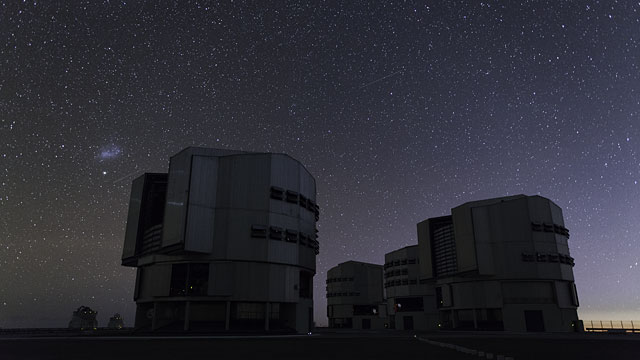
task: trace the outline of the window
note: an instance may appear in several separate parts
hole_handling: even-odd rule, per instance
[[[264,319],[265,311],[265,303],[246,303],[240,302],[236,304],[236,319],[241,320],[251,320]]]
[[[299,296],[302,298],[311,298],[312,296],[312,276],[309,272],[305,271],[300,271],[299,276]]]
[[[266,238],[267,236],[267,227],[263,225],[252,225],[251,228],[251,237],[258,238]]]
[[[539,262],[546,262],[547,260],[547,256],[546,254],[536,253],[536,261]]]
[[[288,190],[286,192],[286,201],[292,203],[298,203],[298,193],[294,191]]]
[[[442,287],[436,287],[436,302],[437,308],[440,308],[444,306],[443,295],[442,291]]]
[[[272,186],[271,188],[270,197],[273,199],[279,200],[283,200],[284,198],[284,189],[280,188],[281,187]]]
[[[308,207],[307,206],[307,198],[305,196],[301,195],[299,197],[299,205],[304,208]]]
[[[423,301],[422,297],[410,297],[408,298],[400,298],[396,299],[396,311],[400,312],[405,311],[423,311]]]
[[[402,269],[401,272],[402,275],[408,275],[408,269],[404,268],[406,269]]]
[[[170,289],[170,296],[182,296],[186,295],[186,286],[188,270],[188,264],[173,264],[172,267]]]
[[[302,245],[306,245],[307,243],[307,235],[303,233],[299,233],[299,244]]]
[[[173,264],[172,269],[170,287],[170,296],[183,296],[187,295],[202,296],[207,295],[208,290],[209,268],[209,264],[205,263],[194,263],[192,264]]]
[[[407,259],[404,259],[400,261],[401,266],[402,265],[406,265],[407,263]]]
[[[269,318],[273,320],[278,320],[280,317],[280,304],[278,303],[271,303],[270,306],[270,314]]]
[[[531,262],[535,261],[534,255],[532,254],[526,253],[522,253],[522,261],[529,262]]]
[[[187,283],[187,294],[192,295],[203,296],[207,295],[208,288],[209,270],[209,264],[197,263],[199,264],[189,264],[189,267]]]
[[[270,232],[269,237],[272,239],[278,240],[282,240],[282,228],[274,226],[271,226],[270,228]]]
[[[298,234],[296,231],[287,229],[285,235],[285,240],[288,242],[296,243],[297,242]]]
[[[408,262],[406,263],[411,264],[416,264],[416,260],[414,259],[410,259],[406,261]]]
[[[353,305],[353,315],[357,316],[360,315],[375,315],[377,312],[377,306],[375,305]]]

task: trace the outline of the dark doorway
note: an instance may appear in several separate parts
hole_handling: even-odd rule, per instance
[[[526,326],[526,330],[529,332],[543,332],[545,331],[543,314],[541,310],[526,310],[524,311]]]
[[[362,329],[371,329],[371,319],[362,319]]]
[[[411,316],[404,316],[403,319],[404,330],[413,330],[414,328],[413,317]]]

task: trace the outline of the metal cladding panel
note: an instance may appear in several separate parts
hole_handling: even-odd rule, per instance
[[[462,206],[452,209],[452,213],[455,237],[456,249],[456,258],[458,271],[464,271],[475,270],[477,266],[475,250],[472,216],[471,211],[471,206]]]
[[[433,268],[430,233],[429,224],[429,220],[425,220],[417,224],[418,239],[418,243],[420,263],[419,265],[420,269],[420,279],[427,279],[433,277]],[[386,259],[388,255],[385,255],[385,263],[390,261]]]
[[[278,240],[269,240],[268,251],[268,256],[267,261],[271,262],[288,264],[297,265],[299,261],[298,258],[299,253],[297,244]]]
[[[274,265],[269,267],[269,299],[272,301],[284,301],[284,297],[286,284],[286,271],[285,267],[281,266]]]
[[[189,191],[191,160],[191,151],[184,151],[171,158],[169,172],[162,239],[162,246],[164,247],[179,244],[184,242],[186,219]]]
[[[491,230],[492,242],[531,242],[531,222],[528,207],[528,199],[524,197],[516,199],[507,201],[490,206],[489,208],[491,223]]]
[[[153,271],[152,296],[169,296],[170,290],[170,284],[171,278],[172,266],[168,264],[162,264],[150,267]]]
[[[216,263],[210,263],[209,278],[208,296],[229,296],[233,295],[233,283],[235,275],[234,272],[234,264],[231,262],[220,262]]]
[[[268,225],[268,214],[262,211],[239,209],[218,209],[216,222],[220,231],[216,230],[214,244],[214,254],[217,258],[236,259],[259,261],[267,261],[267,256],[268,238],[261,238],[251,237],[251,231],[252,225]]]
[[[299,266],[312,270],[315,275],[316,267],[316,256],[314,250],[306,246],[300,245],[298,254],[299,262]]]
[[[270,154],[250,154],[248,155],[238,155],[223,157],[219,159],[219,169],[217,203],[217,207],[222,208],[249,209],[264,211],[268,211],[270,189],[269,191]]]
[[[565,226],[562,209],[554,203],[549,200],[548,202],[550,207],[551,214],[552,220],[553,223],[558,225]]]
[[[234,262],[235,267],[234,272],[234,286],[233,299],[239,301],[267,301],[269,293],[269,264],[254,262],[238,262]]]
[[[472,213],[474,229],[474,234],[477,260],[479,273],[485,275],[494,275],[495,273],[493,252],[495,247],[492,243],[501,240],[497,238],[493,238],[493,234],[491,230],[490,221],[489,208],[485,207],[480,207],[478,208],[473,208]]]
[[[547,199],[537,196],[533,196],[528,198],[528,208],[530,216],[530,220],[535,222],[544,223],[554,223],[553,220],[551,211],[551,202]],[[561,210],[560,215],[561,217]]]
[[[218,172],[218,157],[212,157],[200,156],[194,155],[192,159],[186,230],[184,250],[197,252],[210,253],[213,247],[213,243],[215,226],[215,214]]]
[[[309,173],[301,164],[297,164],[299,169],[300,178],[299,182],[300,184],[299,193],[316,202],[316,187],[315,180]]]
[[[138,238],[141,207],[144,189],[145,175],[142,175],[134,180],[132,184],[128,213],[122,257],[124,259],[135,256],[137,242]]]
[[[557,300],[558,306],[561,308],[575,308],[572,302],[571,286],[572,286],[571,282],[555,281],[554,284],[554,289]]]
[[[171,265],[165,264],[161,265],[152,265],[141,268],[141,272],[140,285],[138,296],[143,299],[147,299],[156,296],[169,296],[169,291],[171,276]]]
[[[383,302],[383,270],[382,266],[374,265],[367,265],[363,267],[366,269],[367,301],[371,303]]]
[[[472,282],[456,283],[447,286],[450,290],[452,305],[458,308],[498,308],[502,306],[501,289],[500,281],[474,281]],[[443,296],[444,294],[444,285],[443,287]]]
[[[287,266],[277,265],[271,265],[269,268],[269,300],[275,302],[298,302],[298,294],[296,290],[297,278],[295,275],[299,273],[296,268]]]

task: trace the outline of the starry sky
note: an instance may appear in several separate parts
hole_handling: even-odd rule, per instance
[[[465,201],[520,193],[545,195],[561,206],[571,235],[570,246],[583,319],[640,319],[640,202],[640,3],[636,1],[424,1],[222,1],[103,1],[3,1],[0,5],[0,327],[66,327],[74,309],[85,304],[97,310],[100,326],[115,312],[123,313],[126,325],[133,325],[134,269],[120,266],[131,180],[144,172],[167,172],[169,157],[187,145],[286,153],[301,161],[316,178],[321,215],[315,289],[316,323],[326,324],[325,278],[327,269],[350,259],[383,264],[385,253],[417,242],[416,222],[444,214]]]

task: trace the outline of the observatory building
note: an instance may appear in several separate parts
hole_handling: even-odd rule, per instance
[[[387,323],[386,304],[383,303],[382,272],[382,265],[373,264],[354,261],[347,261],[328,270],[326,283],[327,309],[327,313],[330,328],[371,329],[383,329]]]
[[[436,330],[438,317],[435,308],[435,289],[426,285],[426,280],[420,280],[418,245],[412,245],[385,254],[384,275],[384,285],[388,310],[390,328],[401,330]]]
[[[435,306],[437,310],[439,327],[443,329],[464,329],[522,331],[544,331],[553,332],[576,331],[578,318],[576,310],[579,304],[573,274],[574,259],[570,255],[568,246],[569,232],[565,227],[561,208],[548,199],[540,196],[517,195],[508,197],[469,202],[452,209],[451,215],[426,220],[417,224],[421,281],[435,290]]]
[[[319,216],[314,179],[301,163],[285,154],[255,153],[227,150],[189,147],[170,158],[169,173],[146,173],[133,181],[121,265],[137,268],[134,298],[137,304],[135,328],[152,330],[259,331],[269,330],[307,332],[313,327],[313,279],[316,269],[316,256],[319,250],[316,225]]]

